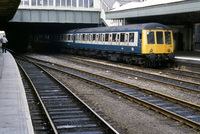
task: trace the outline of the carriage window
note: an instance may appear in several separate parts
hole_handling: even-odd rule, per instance
[[[96,41],[100,40],[99,39],[99,34],[96,34]]]
[[[112,42],[116,42],[116,34],[112,34]]]
[[[83,41],[83,35],[81,33],[80,37],[80,41]]]
[[[125,38],[125,33],[121,33],[120,36],[121,34],[120,42],[124,42]]]
[[[88,41],[89,40],[89,36],[90,35],[86,34],[85,39],[85,41]]]
[[[155,44],[154,32],[147,32],[147,38],[148,44]]]
[[[165,44],[171,44],[171,32],[165,32]]]
[[[102,34],[102,40],[104,43],[105,39],[105,34]]]
[[[93,41],[93,34],[91,34],[91,41]]]
[[[71,7],[71,0],[67,0],[67,6],[70,7]]]
[[[79,33],[78,35],[78,41],[82,40],[81,39],[81,35]]]
[[[79,41],[79,34],[76,34],[76,40]]]
[[[102,34],[99,34],[99,41],[102,41]]]
[[[88,34],[88,41],[91,41],[91,34]]]
[[[79,0],[79,7],[83,7],[83,0]]]
[[[61,0],[61,6],[65,6],[65,0]]]
[[[134,33],[129,33],[129,42],[134,42]]]
[[[117,34],[117,38],[116,39],[118,43],[120,40],[120,34]]]
[[[72,6],[75,7],[76,7],[76,0],[72,0]]]
[[[72,42],[73,38],[73,35],[70,35],[70,39]]]
[[[163,38],[163,32],[156,32],[157,44],[163,44],[164,43]]]
[[[88,34],[87,37],[87,41],[90,41],[90,34]]]
[[[67,38],[68,42],[70,39],[70,35],[66,35],[68,36]]]
[[[88,8],[88,0],[84,0],[84,7],[87,8]]]
[[[109,38],[109,34],[105,34],[105,41],[108,42]]]
[[[87,41],[88,40],[88,36],[89,35],[85,34],[84,39],[84,41]]]
[[[96,34],[92,34],[92,41],[95,41],[95,38]]]
[[[109,37],[109,42],[112,42],[112,34],[110,34]]]
[[[130,34],[126,33],[125,36],[125,42],[128,42],[129,40],[129,36],[128,35]]]
[[[67,35],[64,35],[64,40],[67,40]]]
[[[89,7],[92,8],[93,8],[94,4],[93,5],[93,0],[89,0]]]

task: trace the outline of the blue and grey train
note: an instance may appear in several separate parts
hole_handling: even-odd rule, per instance
[[[145,66],[152,67],[163,65],[163,64],[172,63],[174,59],[174,51],[173,36],[171,28],[165,25],[157,23],[147,23],[143,24],[137,24],[121,26],[106,27],[88,28],[77,29],[71,30],[57,36],[56,43],[59,45],[61,49],[71,53],[88,56],[94,56],[102,58],[106,58],[110,60],[117,61],[124,61],[130,64],[137,64]]]

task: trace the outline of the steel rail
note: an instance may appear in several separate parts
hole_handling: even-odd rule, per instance
[[[102,86],[109,89],[113,92],[114,91],[121,94],[125,95],[126,97],[134,100],[138,103],[146,106],[147,107],[156,111],[158,111],[167,116],[169,116],[174,119],[184,123],[194,128],[199,129],[200,129],[200,124],[197,122],[196,122],[184,117],[172,112],[160,107],[153,104],[140,99],[129,95],[129,94],[124,93],[113,88],[111,88],[107,86],[97,83],[94,84],[101,86]],[[97,76],[108,80],[123,84],[124,85],[142,90],[156,96],[158,96],[174,102],[177,103],[184,105],[188,105],[187,106],[192,108],[197,109],[200,111],[200,106],[198,105],[187,102],[173,97],[153,91],[149,89],[143,88],[127,83],[110,78],[99,75],[73,68],[68,67],[66,68],[74,69],[74,70],[89,74]],[[50,68],[63,73],[70,74],[62,70],[56,69],[55,67],[50,67],[50,66],[39,63],[35,63],[45,67]],[[73,76],[78,77],[87,81],[91,83],[95,83],[94,82],[76,75],[72,74],[69,75]],[[57,64],[55,62],[54,66]]]
[[[198,75],[200,75],[200,72],[196,72],[188,71],[184,70],[183,72],[190,73]],[[88,62],[88,59],[87,58],[89,57],[83,59],[83,57],[77,56],[76,57],[72,57],[74,58],[82,60],[82,61],[86,59]],[[140,69],[142,68],[134,65],[128,65],[129,67],[134,68],[132,67],[139,69]],[[152,69],[148,68],[144,68],[147,69],[154,71],[158,71],[158,70],[151,68]],[[200,77],[190,76],[193,78],[195,78],[200,79]],[[171,72],[168,72],[166,73],[176,74],[178,73]],[[189,75],[182,74],[178,74],[184,76],[188,76]],[[167,72],[165,71],[161,70],[163,71],[159,70],[159,72]],[[180,70],[171,69],[171,70],[178,71]],[[123,63],[119,63],[123,65],[122,66],[124,65]],[[127,67],[127,64],[124,64],[126,65]],[[91,60],[90,62],[92,62]],[[103,62],[105,62],[104,60]],[[182,72],[181,70],[180,72]]]
[[[109,80],[116,81],[117,83],[121,83],[121,84],[130,86],[141,89],[145,89],[145,90],[150,92],[151,93],[155,94],[156,93],[163,95],[164,95],[164,94],[151,90],[146,88],[131,84],[126,82],[120,81],[115,79],[100,75],[96,74],[86,71],[74,68],[67,66],[52,62],[48,61],[45,61],[40,59],[36,59],[31,57],[31,59],[41,61],[39,62],[44,62],[55,65],[65,68],[70,68],[68,69],[74,70],[88,74],[95,76],[101,77],[101,78]],[[196,108],[198,108],[200,110],[199,107],[200,109],[200,107],[198,104]],[[39,63],[36,63],[41,65],[44,66],[46,65],[44,65]],[[52,68],[50,66],[46,66],[46,67]],[[178,100],[174,100],[175,102]],[[174,98],[173,96],[172,98]]]
[[[125,67],[118,67],[120,66],[116,67],[115,65],[108,65],[114,67],[114,68],[125,69],[123,70],[133,71],[146,74],[149,75],[149,74],[154,76],[168,78],[174,80],[178,81],[177,80],[177,79],[167,77],[156,75],[157,74],[148,73],[136,70]],[[82,61],[86,61],[91,63],[100,64],[105,66],[109,66],[98,62],[96,62],[85,60],[78,58],[74,58],[77,59],[78,59]],[[182,82],[189,83],[187,84],[192,84],[200,86],[200,84],[198,83],[185,81],[183,80],[179,80]],[[166,72],[164,73],[169,73],[177,75],[177,74],[177,73],[170,72],[162,71],[159,70],[159,72],[163,73]],[[152,69],[150,70],[157,71],[158,71],[158,70]],[[183,74],[178,74],[178,75],[182,75]],[[189,76],[187,75],[187,77],[191,77]],[[137,69],[139,69],[138,67]],[[192,71],[191,73],[193,73]],[[195,76],[194,78],[196,78]],[[200,73],[199,74],[200,76]]]
[[[66,86],[55,77],[49,73],[43,68],[39,64],[32,61],[26,58],[28,61],[32,63],[38,67],[46,73],[51,77],[59,84],[71,94],[89,110],[94,116],[98,118],[101,123],[102,121],[101,125],[102,124],[110,130],[107,131],[114,133],[114,134],[118,134],[120,133],[116,131],[118,130],[116,130],[107,122],[101,117],[91,108],[82,100],[74,93]]]
[[[189,71],[183,70],[179,71],[181,70],[170,69],[169,71],[164,71],[164,72],[173,74],[177,75],[175,74],[180,75],[193,78],[198,79],[200,79],[200,77],[196,76],[194,75],[199,75],[200,76],[200,73],[196,72]],[[182,74],[180,73],[190,73],[193,75]],[[172,72],[173,71],[175,72]]]
[[[126,67],[128,66],[130,68],[135,68],[140,70],[141,69],[147,69],[151,71],[156,71],[157,73],[161,72],[162,73],[169,73],[175,75],[177,75],[177,73],[172,72],[170,71],[171,72],[163,70],[158,70],[151,68],[143,68],[133,65],[128,65],[126,64],[120,63],[119,66],[123,66],[126,65]],[[89,60],[87,59],[89,58],[85,58],[78,56],[74,57],[71,58],[77,59],[82,61],[86,61],[92,63],[101,64],[101,63]],[[194,75],[200,75],[200,74],[199,72],[185,71],[181,71],[173,69],[171,69],[169,70],[176,71],[190,73],[192,73]],[[178,73],[178,75],[185,76],[183,77],[188,77],[198,79],[200,79],[200,77],[193,76],[185,74],[181,73],[183,74]],[[107,61],[101,60],[103,61],[101,62],[109,62]],[[111,64],[113,63],[108,63]],[[95,60],[97,60],[96,58]]]
[[[108,70],[114,72],[118,72],[119,74],[119,72],[123,74],[135,77],[138,77],[142,79],[146,79],[147,80],[156,82],[169,85],[172,86],[180,88],[183,90],[190,91],[188,92],[194,91],[192,92],[200,93],[200,88],[199,89],[199,90],[191,88],[178,85],[175,84],[162,81],[156,80],[149,78],[145,77],[132,74],[121,71],[114,70],[109,68],[100,67],[95,65],[91,65],[89,66],[97,67],[99,68]],[[179,80],[172,78],[161,76],[149,73],[141,72],[143,71],[138,71],[133,69],[129,69],[125,67],[117,67],[113,65],[108,65],[111,66],[114,68],[119,69],[125,69],[123,70],[127,71],[125,70],[130,71],[146,74],[144,75],[149,75],[161,78],[168,79],[172,81],[175,81],[179,83],[185,83],[191,85],[193,85],[197,87],[200,87],[200,86],[200,84],[194,82],[190,82],[182,80]],[[100,64],[105,66],[109,66],[107,65],[103,65],[105,64],[95,62],[87,61],[88,62],[94,63],[96,64]],[[81,64],[88,64],[86,63],[78,63]],[[78,59],[83,61],[83,60],[78,58]],[[72,61],[75,62],[79,62],[77,61]]]
[[[17,63],[18,65],[21,69],[29,81],[31,85],[34,90],[36,95],[37,95],[37,97],[40,102],[40,104],[41,104],[44,111],[46,115],[53,130],[55,134],[58,134],[58,132],[49,114],[40,96],[38,92],[37,91],[37,90],[29,76],[24,69],[20,64],[21,63]]]
[[[101,77],[99,78],[105,79],[111,81],[113,81],[117,83],[122,83],[120,84],[125,85],[133,87],[139,89],[144,89],[145,91],[158,96],[163,96],[161,97],[167,98],[174,101],[175,102],[180,102],[178,103],[183,102],[181,103],[185,105],[186,103],[187,105],[188,106],[193,107],[194,109],[194,107],[199,110],[200,110],[200,105],[198,105],[184,101],[181,100],[167,95],[154,91],[153,90],[142,87],[135,85],[125,82],[118,80],[108,77],[93,73],[78,69],[77,69],[70,67],[62,65],[55,63],[53,63],[54,66],[56,65],[61,67],[66,68],[77,71],[88,74],[92,75],[96,77]],[[42,64],[37,62],[35,62],[35,63],[40,65],[46,67],[53,69],[56,69],[58,71],[63,71],[55,68],[55,67],[51,67],[47,65]],[[65,71],[62,72],[65,73]]]
[[[116,134],[119,134],[114,128],[101,117],[91,108],[82,100],[74,93],[65,85],[62,83],[55,77],[46,71],[45,69],[40,66],[36,64],[36,65],[44,71],[49,75],[55,80],[63,87],[68,91],[78,100],[80,101],[78,102],[81,102],[84,106],[90,110],[90,112],[91,112],[100,120],[105,124],[106,124],[106,126],[110,128],[110,130]]]

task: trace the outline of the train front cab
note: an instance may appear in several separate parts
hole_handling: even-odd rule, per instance
[[[142,54],[146,55],[146,56],[148,63],[145,63],[150,67],[151,67],[164,64],[164,63],[168,63],[173,62],[174,56],[174,48],[172,31],[170,30],[143,30],[142,33]]]

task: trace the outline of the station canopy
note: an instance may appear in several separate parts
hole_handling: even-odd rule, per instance
[[[15,14],[17,10],[21,0],[0,0],[0,23],[3,22],[7,22],[12,19]]]
[[[184,1],[186,0],[134,0],[130,1],[132,0],[128,1],[123,0],[121,0],[125,2],[121,2],[121,4],[119,7],[115,8],[114,8],[110,11],[115,11],[124,10],[136,8],[146,7],[156,5],[165,4]]]

